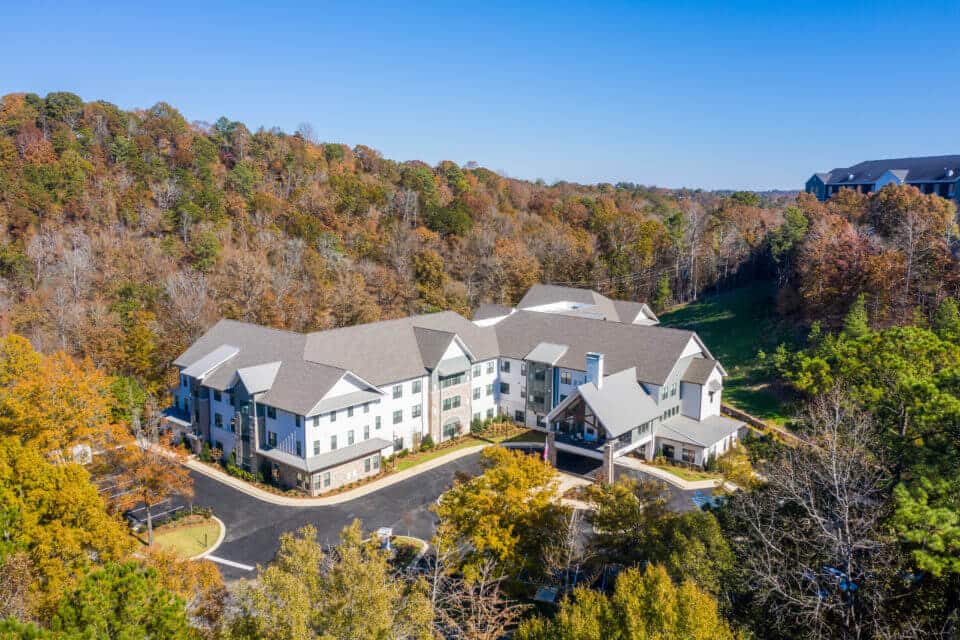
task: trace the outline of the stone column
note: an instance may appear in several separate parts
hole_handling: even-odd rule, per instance
[[[555,432],[549,431],[546,436],[547,456],[548,463],[555,468],[557,465],[557,459],[556,436]]]
[[[603,451],[603,457],[602,474],[603,482],[607,484],[612,484],[615,480],[614,449],[614,442],[608,441],[605,445]]]

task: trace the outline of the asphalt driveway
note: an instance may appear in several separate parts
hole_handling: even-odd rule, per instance
[[[450,487],[457,471],[474,475],[480,472],[478,453],[451,462],[352,501],[335,505],[312,507],[296,507],[275,505],[260,500],[196,472],[191,472],[195,490],[194,505],[210,508],[226,525],[226,538],[212,555],[233,564],[217,563],[226,580],[255,577],[255,571],[243,567],[269,563],[279,548],[279,536],[311,523],[317,530],[322,544],[336,544],[341,530],[355,519],[360,519],[366,531],[382,527],[392,527],[395,533],[429,539],[433,533],[434,517],[429,508],[441,494]]]
[[[354,500],[335,505],[308,507],[283,506],[265,502],[204,475],[191,471],[195,490],[194,505],[211,508],[227,527],[224,542],[212,553],[225,580],[255,577],[255,566],[272,560],[279,548],[280,535],[310,524],[316,527],[321,544],[337,544],[341,530],[355,519],[360,519],[365,530],[370,531],[382,527],[392,527],[395,533],[428,539],[432,536],[435,519],[429,508],[442,493],[451,487],[457,472],[473,475],[480,473],[479,454],[473,454],[427,471]],[[599,461],[559,452],[558,467],[562,470],[582,475],[589,473],[599,466]],[[677,511],[686,511],[695,508],[692,498],[695,492],[670,487],[670,508]],[[639,472],[618,467],[618,475],[625,473],[636,477],[645,475]]]

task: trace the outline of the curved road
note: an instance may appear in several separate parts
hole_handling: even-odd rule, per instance
[[[451,486],[457,471],[472,475],[479,473],[479,454],[474,454],[430,470],[357,499],[336,505],[312,507],[296,507],[275,505],[260,500],[196,472],[191,472],[195,490],[194,505],[210,508],[226,525],[226,538],[211,555],[237,564],[251,566],[268,563],[278,551],[280,535],[310,524],[316,527],[321,544],[334,544],[338,542],[341,529],[359,518],[367,531],[385,526],[393,528],[395,533],[429,539],[433,533],[434,517],[429,508],[439,496]],[[255,577],[255,571],[218,562],[218,566],[226,580]]]
[[[382,527],[392,527],[395,533],[429,539],[433,533],[435,518],[429,508],[441,494],[449,488],[458,472],[472,476],[480,472],[478,452],[453,461],[356,499],[336,505],[305,507],[275,505],[258,499],[202,474],[191,471],[195,490],[194,505],[211,508],[227,527],[224,542],[211,554],[218,559],[217,565],[226,580],[255,577],[255,565],[271,562],[279,548],[279,536],[311,523],[317,530],[319,539],[323,545],[337,544],[341,529],[359,518],[367,532]],[[591,473],[600,465],[597,461],[559,452],[558,466],[561,470],[581,474]],[[669,508],[680,512],[695,508],[691,499],[695,492],[670,487]],[[645,474],[618,467],[618,473],[643,478]]]

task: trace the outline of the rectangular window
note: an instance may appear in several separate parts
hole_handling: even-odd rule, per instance
[[[447,388],[458,385],[462,384],[464,380],[464,373],[460,373],[455,375],[443,378],[440,379],[441,388]]]
[[[411,407],[411,414],[412,418],[419,418],[422,414],[422,405],[418,404]]]
[[[493,361],[488,361],[486,365],[486,374],[490,374],[494,373],[495,366],[495,362]]]
[[[298,457],[302,456],[302,444],[300,440],[296,440],[296,454]]]
[[[312,487],[315,491],[321,488],[321,474],[316,474],[312,476]]]
[[[509,373],[510,371],[510,361],[508,360],[502,360],[501,362],[501,366],[500,368],[502,372]]]
[[[222,415],[218,413],[217,412],[214,416],[214,420],[215,426],[221,429],[223,428],[223,424]]]
[[[489,418],[493,418],[494,414],[494,409],[492,408],[488,408],[486,412],[486,417]]]
[[[521,387],[520,394],[521,398],[524,399],[526,398],[526,389],[525,387]]]
[[[272,419],[276,419],[277,416],[275,408],[271,406],[267,406],[266,409],[267,416]]]
[[[368,474],[371,470],[371,464],[372,466],[371,458],[365,458],[364,461],[364,472]]]
[[[398,399],[402,397],[402,385],[393,385],[392,391],[392,395],[393,399]]]
[[[381,417],[376,415],[375,420],[375,429],[380,431],[381,427]]]
[[[482,417],[480,412],[475,412],[473,415],[473,420],[477,421],[481,420],[481,416]]]
[[[482,390],[480,387],[477,387],[473,389],[473,398],[474,400],[478,400],[481,398]]]
[[[670,392],[670,396],[675,396],[677,392],[677,384],[673,383],[671,386]]]
[[[693,449],[683,447],[681,452],[681,456],[683,461],[691,464],[695,463],[695,453]]]
[[[514,419],[516,422],[523,423],[525,422],[525,412],[522,410],[515,410],[515,415]]]
[[[312,426],[315,427],[319,426],[319,422],[320,416],[316,415],[312,417]]]
[[[411,390],[412,394],[417,394],[421,392],[422,388],[422,380],[414,380],[411,385]]]
[[[331,435],[330,438],[330,450],[332,451],[337,449],[337,436],[335,435]]]
[[[363,430],[363,439],[367,441],[370,437],[370,429],[369,425],[364,425]]]
[[[296,427],[299,428],[302,426],[302,416],[298,415],[295,416]]]
[[[510,387],[509,383],[501,382],[500,385],[500,393],[503,395],[509,395],[510,391]]]
[[[347,433],[347,444],[349,445],[353,445],[355,441],[355,431],[350,429]]]
[[[268,431],[267,434],[268,445],[271,447],[276,447],[277,443],[277,434],[274,432]]]
[[[326,488],[330,487],[331,483],[331,473],[326,471],[323,475],[323,484],[324,488]]]
[[[214,401],[219,402],[222,400],[222,395],[220,391],[219,390],[215,390],[213,391]]]
[[[369,403],[364,403],[363,408],[363,413],[365,414],[369,413],[370,407],[369,408]]]
[[[314,456],[320,455],[321,449],[321,444],[320,440],[314,440],[313,443],[313,452]]]
[[[337,412],[335,411],[331,411],[330,416],[330,422],[336,422],[337,418]]]
[[[451,410],[457,408],[461,406],[461,399],[459,395],[455,396],[449,397],[443,400],[443,411]]]
[[[492,396],[494,392],[494,385],[492,384],[487,384],[485,390],[485,395],[488,396]]]
[[[380,455],[378,454],[374,454],[376,455],[372,456],[373,466],[374,469],[379,470],[380,466]]]
[[[534,380],[539,381],[545,381],[545,376],[546,370],[541,368],[534,371]]]
[[[481,376],[482,372],[482,367],[478,364],[473,367],[473,377],[477,377]]]
[[[402,420],[402,410],[397,410],[393,412],[393,424],[398,424],[403,421]]]
[[[527,370],[527,363],[525,362],[521,362],[521,368],[520,370],[521,376],[526,376]]]
[[[353,417],[354,412],[354,408],[352,406],[347,408],[347,417]]]
[[[567,385],[572,384],[572,375],[570,371],[561,371],[560,376],[560,382]]]

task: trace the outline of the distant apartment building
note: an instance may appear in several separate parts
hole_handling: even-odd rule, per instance
[[[646,304],[613,300],[589,290],[538,284],[530,289],[516,308],[483,304],[472,321],[450,311],[303,334],[228,320],[218,322],[173,362],[180,374],[169,419],[197,442],[218,448],[245,470],[259,472],[276,483],[317,495],[379,472],[382,456],[418,447],[426,436],[440,443],[467,431],[472,421],[504,415],[519,424],[548,432],[555,449],[608,461],[632,451],[651,459],[655,454],[698,465],[734,446],[741,423],[720,415],[723,370],[694,332],[659,327],[657,318]]]
[[[837,168],[825,173],[816,173],[807,180],[805,187],[806,192],[814,194],[820,201],[826,201],[842,189],[853,189],[867,194],[878,191],[887,184],[908,184],[916,187],[924,194],[934,194],[960,203],[960,155],[948,155],[867,161],[845,168]]]

